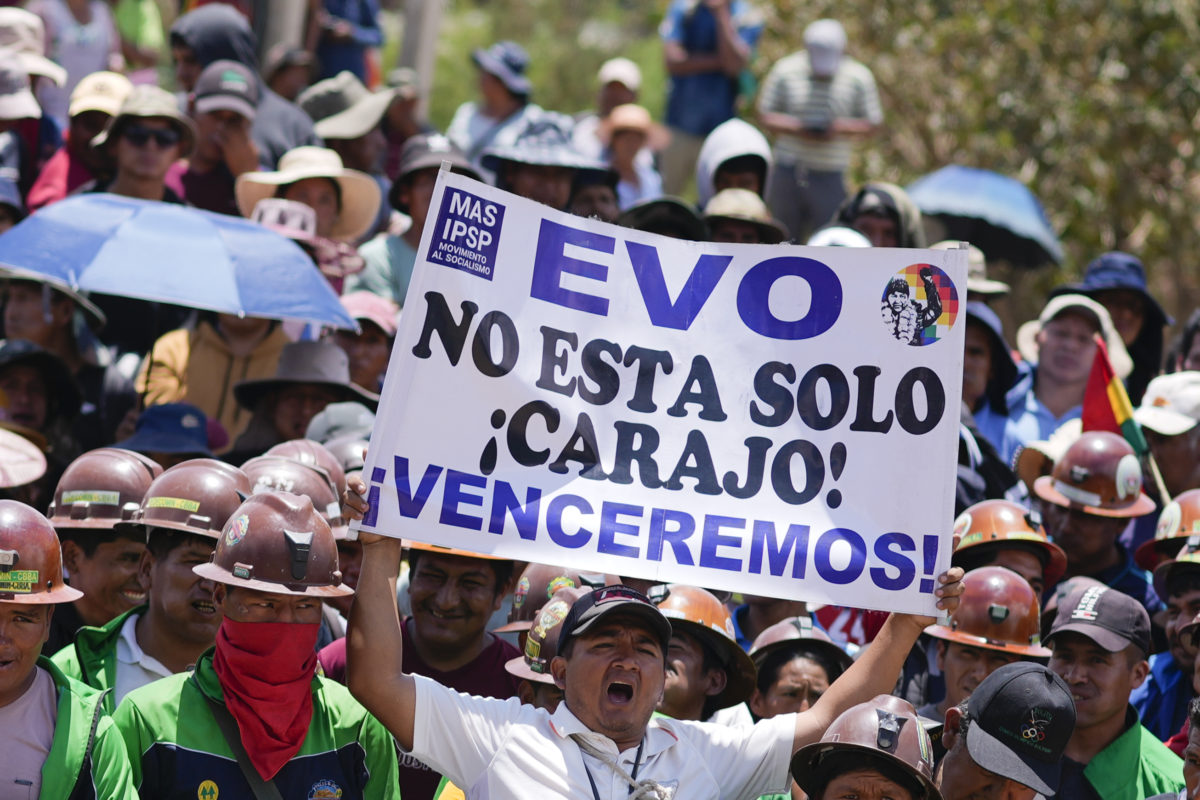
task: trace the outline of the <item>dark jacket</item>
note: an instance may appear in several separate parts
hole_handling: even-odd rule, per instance
[[[230,6],[210,3],[182,16],[173,25],[170,32],[171,44],[187,47],[202,66],[224,59],[240,62],[256,72],[258,68],[254,33],[245,18]],[[289,150],[302,145],[320,145],[321,141],[314,131],[312,120],[298,107],[271,90],[260,80],[260,100],[251,131],[252,138],[259,151],[259,161],[266,169],[274,169],[280,157]]]

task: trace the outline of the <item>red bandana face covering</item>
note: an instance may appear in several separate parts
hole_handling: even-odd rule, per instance
[[[299,750],[308,732],[313,710],[312,685],[316,664],[315,646],[320,624],[311,624],[239,622],[224,618],[218,631],[213,662],[228,710],[237,722],[243,744],[254,767],[264,780],[270,780]]]

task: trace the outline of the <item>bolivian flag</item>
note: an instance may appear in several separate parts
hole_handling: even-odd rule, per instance
[[[1139,424],[1134,420],[1132,406],[1122,382],[1115,374],[1110,362],[1104,340],[1099,334],[1094,334],[1097,348],[1085,392],[1082,408],[1082,431],[1107,431],[1123,436],[1140,458],[1149,452],[1149,447]]]

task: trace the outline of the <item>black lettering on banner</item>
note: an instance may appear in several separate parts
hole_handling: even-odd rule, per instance
[[[427,306],[427,310],[420,337],[412,352],[418,358],[427,359],[432,355],[430,344],[433,333],[437,334],[452,366],[458,365],[472,320],[479,307],[474,302],[466,301],[461,302],[462,316],[461,321],[455,322],[444,296],[437,292],[427,292],[424,296]]]

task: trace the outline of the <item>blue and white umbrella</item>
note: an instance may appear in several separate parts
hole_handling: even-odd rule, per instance
[[[248,220],[177,205],[106,194],[84,194],[68,198],[40,210],[0,236],[0,273],[37,275],[73,289],[253,317],[300,320],[354,330],[357,326],[308,255],[293,241]]]
[[[924,215],[935,217],[945,228],[945,238],[965,240],[981,249],[989,259],[1005,260],[1016,266],[1034,268],[1051,263],[1060,263],[1063,258],[1062,248],[1041,204],[1027,187],[1016,179],[991,171],[957,165],[950,165],[924,176],[907,187],[908,194]]]

